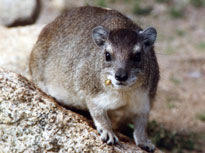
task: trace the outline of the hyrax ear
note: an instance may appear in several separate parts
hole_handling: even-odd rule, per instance
[[[99,26],[95,27],[92,31],[92,36],[93,40],[95,43],[97,45],[101,47],[104,46],[105,43],[108,38],[109,34],[109,31],[103,27],[102,26]]]
[[[155,28],[153,27],[148,27],[143,30],[139,32],[142,37],[144,45],[147,47],[149,47],[153,46],[156,40],[157,36],[157,32]]]

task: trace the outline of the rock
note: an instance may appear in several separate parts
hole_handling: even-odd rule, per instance
[[[13,26],[26,25],[34,23],[38,16],[40,11],[40,0],[4,0],[0,0],[0,24],[4,25],[5,26]]]
[[[22,76],[12,72],[10,72],[0,68],[0,148],[1,152],[72,152],[103,152],[107,153],[116,152],[122,152],[120,153],[131,152],[142,153],[143,151],[132,143],[120,136],[120,144],[112,146],[110,146],[102,142],[96,130],[88,123],[87,119],[58,105],[53,99],[45,94],[39,89],[35,87],[32,83]]]
[[[11,28],[1,27],[0,25],[0,67],[2,67],[9,70],[14,71],[23,75],[29,78],[28,69],[28,61],[30,54],[31,50],[37,39],[38,35],[43,27],[43,25],[33,25],[31,26],[19,27]]]

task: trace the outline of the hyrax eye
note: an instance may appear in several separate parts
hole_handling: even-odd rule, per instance
[[[141,53],[139,52],[134,55],[134,59],[136,62],[140,62],[141,60]]]
[[[105,57],[106,61],[111,61],[111,54],[109,52],[105,52]]]

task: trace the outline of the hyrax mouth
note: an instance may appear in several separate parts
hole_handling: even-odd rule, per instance
[[[109,86],[110,85],[114,85],[110,79],[106,79],[105,81],[105,85]],[[114,83],[118,86],[126,86],[126,83],[122,82],[121,82]]]
[[[117,85],[122,86],[126,86],[126,84],[122,82],[118,82],[117,84],[116,82]]]

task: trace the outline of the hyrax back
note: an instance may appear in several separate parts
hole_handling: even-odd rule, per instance
[[[111,126],[111,122],[113,127],[121,122],[132,121],[135,125],[134,139],[137,145],[146,146],[153,149],[153,145],[147,139],[145,129],[150,108],[150,104],[153,100],[155,96],[159,77],[159,69],[153,47],[156,37],[156,30],[150,27],[143,30],[128,18],[117,11],[88,6],[79,8],[72,9],[57,18],[43,29],[32,51],[29,66],[33,81],[44,91],[50,95],[56,98],[59,102],[69,106],[84,109],[88,109],[101,136],[102,140],[112,144],[117,142],[117,138],[113,132]],[[112,120],[110,122],[106,112]],[[105,81],[111,82],[106,85]]]

